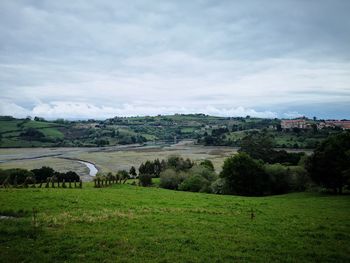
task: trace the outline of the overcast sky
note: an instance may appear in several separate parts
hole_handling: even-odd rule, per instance
[[[47,118],[97,118],[101,119],[114,116],[149,115],[180,113],[202,113],[220,116],[239,116],[276,117],[289,118],[301,115],[329,118],[350,118],[350,0],[266,0],[192,1],[184,0],[164,1],[80,0],[40,1],[0,0],[0,115],[27,116],[39,116]]]

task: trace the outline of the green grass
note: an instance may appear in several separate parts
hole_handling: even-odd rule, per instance
[[[155,188],[145,188],[127,185],[118,185],[102,189],[95,189],[85,184],[83,189],[0,189],[0,206],[2,215],[19,215],[12,219],[0,219],[0,262],[168,262],[235,262],[239,261],[254,262],[350,262],[350,196],[330,196],[307,193],[258,198],[213,195],[172,191]],[[32,225],[31,212],[34,207],[38,211],[36,228]],[[250,214],[252,208],[255,212],[256,218],[251,221]]]

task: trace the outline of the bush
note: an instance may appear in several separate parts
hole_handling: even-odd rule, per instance
[[[252,196],[259,196],[268,193],[268,177],[264,170],[262,162],[255,160],[245,153],[240,153],[226,159],[223,166],[222,172],[220,173],[220,177],[225,178],[225,189],[227,188],[228,193],[233,194],[245,195]]]
[[[170,156],[167,160],[166,165],[167,168],[171,168],[177,171],[186,171],[190,169],[195,164],[189,159],[184,159],[181,157],[176,155],[172,155],[174,156]]]
[[[209,160],[205,159],[207,160],[203,160],[200,164],[200,166],[203,166],[212,171],[216,170],[214,168],[214,167],[213,163]]]
[[[291,188],[291,181],[292,181],[290,169],[287,167],[283,165],[279,164],[271,164],[273,165],[266,164],[265,167],[265,171],[268,176],[268,178],[269,190],[270,194],[283,194],[289,192]]]
[[[228,192],[225,189],[226,183],[224,178],[218,178],[218,179],[211,183],[210,187],[210,191],[215,194],[224,194]]]
[[[200,192],[208,192],[209,190],[210,182],[203,177],[199,175],[192,175],[187,178],[179,185],[178,189],[183,191]]]
[[[165,171],[161,172],[160,177],[160,187],[168,189],[178,189],[178,187],[186,178],[186,174],[184,173],[177,173],[175,170],[171,169],[166,169]]]
[[[140,185],[145,187],[153,185],[152,184],[152,175],[150,174],[140,174],[138,178],[139,178]]]
[[[290,167],[291,177],[291,190],[294,191],[304,191],[310,188],[311,188],[312,184],[311,180],[305,168],[301,166],[293,166],[295,167]]]

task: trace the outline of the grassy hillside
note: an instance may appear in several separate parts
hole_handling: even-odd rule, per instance
[[[89,185],[84,185],[84,189],[0,189],[0,206],[2,215],[19,215],[14,219],[0,219],[0,262],[63,262],[89,262],[93,261],[106,262],[229,262],[236,261],[259,262],[350,262],[350,196],[330,196],[306,193],[257,198],[200,194],[172,191],[155,188],[144,188],[127,185],[116,185],[110,188],[96,189]],[[37,227],[32,226],[32,208],[37,210]],[[253,210],[256,218],[251,219],[251,210]]]
[[[11,117],[0,116],[0,147],[53,147],[99,146],[141,143],[148,141],[170,141],[186,139],[194,139],[205,145],[239,146],[242,139],[250,132],[263,130],[273,137],[276,147],[299,148],[313,148],[330,134],[339,131],[329,130],[309,130],[282,132],[275,129],[280,123],[279,119],[244,118],[240,117],[217,117],[200,114],[190,114],[184,115],[176,114],[163,116],[146,117],[117,117],[101,121],[94,120],[82,121],[69,121],[59,120],[50,122],[41,118],[29,119],[15,119]]]

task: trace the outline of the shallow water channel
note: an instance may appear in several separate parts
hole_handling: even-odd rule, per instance
[[[89,170],[89,175],[92,176],[96,176],[96,175],[98,171],[98,170],[94,164],[88,162],[82,161],[77,161],[87,166]]]

